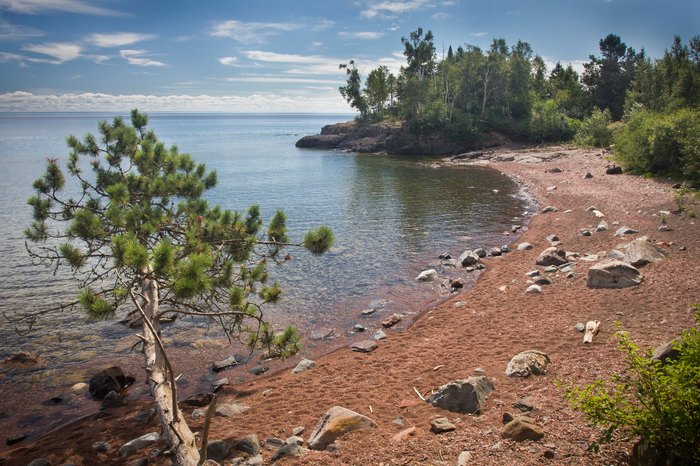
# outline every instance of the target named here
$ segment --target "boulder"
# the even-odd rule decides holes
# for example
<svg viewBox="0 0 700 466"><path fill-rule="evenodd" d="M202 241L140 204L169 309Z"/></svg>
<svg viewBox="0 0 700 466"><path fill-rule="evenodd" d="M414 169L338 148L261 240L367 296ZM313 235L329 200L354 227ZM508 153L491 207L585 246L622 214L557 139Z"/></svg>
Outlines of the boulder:
<svg viewBox="0 0 700 466"><path fill-rule="evenodd" d="M228 417L233 417L243 413L250 409L249 407L243 404L239 403L223 403L217 405L215 411L215 416Z"/></svg>
<svg viewBox="0 0 700 466"><path fill-rule="evenodd" d="M382 325L384 328L388 328L392 327L397 324L402 320L402 316L401 316L397 314L393 314L393 315L386 319L386 320L382 321Z"/></svg>
<svg viewBox="0 0 700 466"><path fill-rule="evenodd" d="M547 367L550 363L550 359L546 353L536 350L527 350L513 357L508 364L505 374L510 377L515 376L522 377L526 377L532 374L535 375L542 375L546 374Z"/></svg>
<svg viewBox="0 0 700 466"><path fill-rule="evenodd" d="M533 249L533 245L529 243L525 242L522 243L521 243L517 246L517 250L520 251L530 250Z"/></svg>
<svg viewBox="0 0 700 466"><path fill-rule="evenodd" d="M36 365L41 362L41 358L37 354L30 352L24 351L20 351L5 359L0 363L0 367L26 367Z"/></svg>
<svg viewBox="0 0 700 466"><path fill-rule="evenodd" d="M429 397L426 401L436 407L459 413L478 414L482 413L483 405L489 393L494 390L494 386L492 382L488 377L482 376L476 376L460 380L453 381L440 387L436 392Z"/></svg>
<svg viewBox="0 0 700 466"><path fill-rule="evenodd" d="M645 237L641 237L636 239L630 243L625 251L624 261L636 267L640 267L665 258L664 252Z"/></svg>
<svg viewBox="0 0 700 466"><path fill-rule="evenodd" d="M248 358L242 355L235 354L221 361L215 362L212 367L212 371L219 372L224 370L247 362Z"/></svg>
<svg viewBox="0 0 700 466"><path fill-rule="evenodd" d="M546 249L540 253L536 260L536 264L542 266L559 266L567 263L566 254L567 253L563 250L555 247L551 247Z"/></svg>
<svg viewBox="0 0 700 466"><path fill-rule="evenodd" d="M297 444L285 444L278 450L272 455L271 462L273 463L281 459L287 457L293 457L300 456L308 451Z"/></svg>
<svg viewBox="0 0 700 466"><path fill-rule="evenodd" d="M363 353L370 353L378 348L378 344L376 340L363 340L353 343L350 350Z"/></svg>
<svg viewBox="0 0 700 466"><path fill-rule="evenodd" d="M643 280L643 275L634 267L624 262L613 260L608 260L595 265L589 269L587 277L587 285L591 288L622 288L639 285Z"/></svg>
<svg viewBox="0 0 700 466"><path fill-rule="evenodd" d="M474 249L473 252L475 254L480 258L484 258L486 257L488 253L487 252L484 248L476 248L478 249Z"/></svg>
<svg viewBox="0 0 700 466"><path fill-rule="evenodd" d="M463 450L458 456L456 465L459 466L467 466L471 462L472 458L471 452L467 450Z"/></svg>
<svg viewBox="0 0 700 466"><path fill-rule="evenodd" d="M525 292L528 294L537 294L542 293L542 289L540 285L534 284L528 287Z"/></svg>
<svg viewBox="0 0 700 466"><path fill-rule="evenodd" d="M422 272L416 277L416 281L433 281L437 279L438 277L438 272L433 269L429 269Z"/></svg>
<svg viewBox="0 0 700 466"><path fill-rule="evenodd" d="M437 434L456 430L456 426L449 421L446 417L441 417L436 419L435 419L430 422L432 432Z"/></svg>
<svg viewBox="0 0 700 466"><path fill-rule="evenodd" d="M247 454L252 456L257 455L260 451L260 443L258 437L254 434L246 436L236 442L233 446L233 450L241 451Z"/></svg>
<svg viewBox="0 0 700 466"><path fill-rule="evenodd" d="M595 230L596 233L601 232L607 231L609 227L607 223L603 220L601 220L597 226Z"/></svg>
<svg viewBox="0 0 700 466"><path fill-rule="evenodd" d="M638 231L634 229L625 226L621 226L616 232L613 236L620 237L627 235L634 234L638 233Z"/></svg>
<svg viewBox="0 0 700 466"><path fill-rule="evenodd" d="M623 173L623 171L621 167L617 166L606 167L606 174L609 175L618 175Z"/></svg>
<svg viewBox="0 0 700 466"><path fill-rule="evenodd" d="M480 258L475 252L471 251L465 251L459 256L457 263L465 267L474 265L479 262Z"/></svg>
<svg viewBox="0 0 700 466"><path fill-rule="evenodd" d="M113 366L99 372L92 377L89 382L89 392L95 399L102 400L111 391L119 393L127 386L134 382L135 378L125 376L121 368L117 366Z"/></svg>
<svg viewBox="0 0 700 466"><path fill-rule="evenodd" d="M127 456L132 454L139 450L148 446L158 441L159 437L158 433L152 432L130 441L126 443L119 448L119 452L120 456Z"/></svg>
<svg viewBox="0 0 700 466"><path fill-rule="evenodd" d="M219 463L223 462L230 454L231 446L226 441L220 440L216 440L214 441L208 442L206 450L207 454L207 459L210 459Z"/></svg>
<svg viewBox="0 0 700 466"><path fill-rule="evenodd" d="M338 406L334 406L328 410L320 420L311 434L308 440L308 444L311 449L318 450L323 450L338 438L344 434L358 429L377 426L377 424L370 418L345 408Z"/></svg>
<svg viewBox="0 0 700 466"><path fill-rule="evenodd" d="M502 437L504 438L511 439L517 442L521 442L526 440L537 441L544 437L544 431L541 427L537 425L533 419L524 416L522 417L517 417L504 426L502 432Z"/></svg>
<svg viewBox="0 0 700 466"><path fill-rule="evenodd" d="M675 339L665 343L655 348L651 357L653 359L658 360L664 363L671 360L675 360L679 356L680 352L678 346L680 339Z"/></svg>
<svg viewBox="0 0 700 466"><path fill-rule="evenodd" d="M314 368L316 365L315 361L307 359L302 359L292 371L292 373L297 373L305 371Z"/></svg>

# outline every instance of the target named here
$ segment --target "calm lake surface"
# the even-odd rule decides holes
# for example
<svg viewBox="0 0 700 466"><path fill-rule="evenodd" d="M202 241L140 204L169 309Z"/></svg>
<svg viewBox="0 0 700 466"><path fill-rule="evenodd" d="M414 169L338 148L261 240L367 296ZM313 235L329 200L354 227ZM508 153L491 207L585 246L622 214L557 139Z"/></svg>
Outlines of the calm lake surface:
<svg viewBox="0 0 700 466"><path fill-rule="evenodd" d="M457 257L463 250L480 246L499 246L510 241L502 236L528 207L520 196L517 185L499 172L482 168L428 168L425 159L298 149L293 145L300 137L318 132L323 125L351 119L352 115L275 115L151 114L149 125L164 142L175 145L218 172L219 185L205 195L212 202L233 210L244 210L253 203L260 204L264 217L269 219L279 208L287 213L291 239L299 239L307 229L326 224L334 230L337 242L330 253L316 258L302 251L290 250L293 260L271 273L283 286L285 299L270 312L279 324L295 323L308 333L321 328L338 328L340 333L349 331L360 310L370 307L382 307L388 312L413 312L446 291L437 284L415 283L415 278L422 270L435 265L438 255L446 251ZM31 211L25 200L32 194L31 183L43 172L46 157L67 160L66 136L96 133L98 120L111 120L112 114L0 114L0 251L2 274L0 285L0 312L10 315L18 311L33 310L75 297L76 284L63 275L32 264L25 250L22 232L31 222ZM0 318L0 360L20 350L39 352L47 362L43 373L113 356L115 351L125 353L129 346L121 343L130 332L117 322L90 322L78 311L46 316L29 336L19 335L9 321ZM206 335L209 330L202 322L187 322L164 331L176 347ZM0 372L0 382L7 390L12 383L34 383L42 376ZM444 277L461 272L437 267Z"/></svg>

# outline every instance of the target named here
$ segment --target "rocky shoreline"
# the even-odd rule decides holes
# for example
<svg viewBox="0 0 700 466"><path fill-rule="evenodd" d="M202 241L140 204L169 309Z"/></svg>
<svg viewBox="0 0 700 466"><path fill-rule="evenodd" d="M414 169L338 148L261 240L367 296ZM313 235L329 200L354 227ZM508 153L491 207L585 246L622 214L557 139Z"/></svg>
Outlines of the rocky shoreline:
<svg viewBox="0 0 700 466"><path fill-rule="evenodd" d="M510 465L534 464L589 465L629 464L633 440L620 437L596 454L587 449L601 433L587 425L579 413L573 412L563 398L561 385L589 382L623 368L614 337L617 321L642 346L655 347L676 337L681 330L694 324L690 306L700 299L700 234L693 216L677 209L672 183L626 175L606 175L610 162L602 152L564 147L505 149L443 159L445 165L486 164L518 180L543 208L523 230L503 235L510 253L483 256L476 251L451 251L463 267L485 266L477 284L426 310L406 331L384 326L384 337L354 348L343 348L308 363L299 355L288 362L290 368L244 384L221 387L218 393L220 413L214 418L209 438L215 440L224 464L264 464L285 457L284 464L325 465L362 464L448 465L487 464ZM144 402L108 408L28 444L21 444L1 454L8 464L26 464L39 457L57 464L169 464L166 458L152 454L163 446L151 436L142 448L119 455L124 445L153 433L156 428ZM595 271L613 259L620 259L638 271L625 288L597 287L610 278L619 283L615 269L602 275ZM478 406L457 412L440 393L477 393ZM203 427L200 407L184 407L195 431ZM584 343L580 332L588 321L599 322L591 343ZM638 246L664 255L644 259L635 252ZM352 426L358 429L336 429L332 426ZM299 364L304 370L290 370Z"/></svg>
<svg viewBox="0 0 700 466"><path fill-rule="evenodd" d="M457 154L476 148L469 144L449 141L442 135L437 133L429 134L421 134L398 122L385 121L378 123L362 123L354 121L324 126L319 134L305 136L296 142L296 147L316 149L333 149L350 152L371 153L379 153L395 155L426 155L437 156ZM478 145L492 146L500 142L492 138L485 138L486 142Z"/></svg>

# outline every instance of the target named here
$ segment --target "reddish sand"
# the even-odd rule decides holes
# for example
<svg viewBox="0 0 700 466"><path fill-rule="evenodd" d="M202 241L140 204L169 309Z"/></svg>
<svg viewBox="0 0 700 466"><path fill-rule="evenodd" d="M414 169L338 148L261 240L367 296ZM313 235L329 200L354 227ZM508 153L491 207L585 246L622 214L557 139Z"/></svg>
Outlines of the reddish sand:
<svg viewBox="0 0 700 466"><path fill-rule="evenodd" d="M514 152L515 161L486 164L520 180L541 206L554 205L559 211L535 216L520 237L503 237L514 252L484 260L488 268L475 286L424 312L408 330L390 331L373 353L361 354L343 348L317 359L317 368L298 374L289 373L300 357L287 361L285 369L244 384L225 388L219 395L219 403L235 400L252 408L236 418L214 417L210 439L234 440L248 434L286 439L298 425L306 427L305 439L328 408L338 404L373 418L379 427L352 432L340 438L337 452L311 452L302 457L283 460L279 464L326 465L454 465L461 450L470 450L474 465L566 464L595 465L626 464L634 439L619 440L603 447L600 455L585 451L600 432L587 426L581 415L571 410L563 398L561 384L588 382L622 368L614 337L616 320L642 345L655 346L676 337L682 329L694 325L690 305L700 300L700 233L694 219L685 214L668 216L669 232L661 232L659 211L677 208L670 183L626 175L605 175L607 161L602 153L557 147ZM136 424L132 418L148 405L136 401L125 407L89 416L35 441L0 452L1 464L26 465L34 458L49 458L54 464L121 465L148 456L155 446L128 458L119 458L117 448L128 440L157 429L154 419L148 424ZM663 242L669 258L643 267L644 281L640 286L618 290L588 289L585 274L592 262L576 262L574 279L559 272L541 294L526 294L527 272L535 268L535 257L549 245L546 236L558 234L564 250L592 254L611 250L635 237L646 235L656 242ZM496 388L486 401L485 411L481 416L461 415L438 409L420 400L415 389L425 395L449 381L483 373L492 379ZM503 412L514 412L512 404L527 395L536 407L531 414L546 431L545 438L537 442L516 443L501 438ZM527 348L547 352L552 362L546 375L508 379L503 372L511 357ZM600 333L586 346L573 325L593 319L601 320ZM595 228L599 220L585 209L592 205L604 213L610 230L585 237L578 234L581 228ZM430 432L430 420L444 416L457 425L456 431L437 435ZM640 231L625 239L613 237L618 227L613 221ZM391 439L399 432L415 425L417 434L395 444ZM95 453L90 446L99 439L109 441L113 447L106 453ZM517 244L527 241L535 246L531 251L516 251ZM548 160L535 164L531 155L548 155ZM148 464L169 464L165 458L152 458ZM191 421L192 428L200 432L203 421ZM266 465L273 453L263 449ZM543 457L546 450L554 451L554 459ZM548 172L556 166L561 173ZM594 178L583 179L588 171Z"/></svg>

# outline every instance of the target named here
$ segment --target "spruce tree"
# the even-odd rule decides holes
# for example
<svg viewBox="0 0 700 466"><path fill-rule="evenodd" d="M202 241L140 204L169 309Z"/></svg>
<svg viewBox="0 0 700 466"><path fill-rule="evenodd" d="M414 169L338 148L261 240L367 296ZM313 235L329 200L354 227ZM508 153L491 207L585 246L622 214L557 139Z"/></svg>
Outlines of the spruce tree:
<svg viewBox="0 0 700 466"><path fill-rule="evenodd" d="M34 221L24 234L33 245L27 247L32 257L59 270L69 269L79 283L78 297L74 302L57 305L53 310L64 310L80 304L91 318L113 318L117 313L135 306L143 321L142 341L147 378L162 427L175 464L197 465L199 455L195 439L178 408L174 374L160 337L159 318L166 314L198 316L216 322L229 337L238 338L248 335L249 345L273 347L281 354L296 352L298 337L293 328L276 335L263 317L262 306L280 300L281 288L277 283L269 284L265 261L277 257L284 246L303 246L315 254L324 253L334 241L330 228L321 227L306 234L302 242L291 244L286 233L286 216L279 210L264 229L259 207L254 205L245 214L210 205L202 195L217 184L217 175L174 146L167 148L147 127L147 116L133 109L130 126L121 118L99 123L99 138L88 134L82 141L72 135L66 139L71 152L66 167L69 178L77 181L77 196L67 196L66 177L57 160L48 160L45 174L34 182L35 195L27 202L33 207Z"/></svg>

